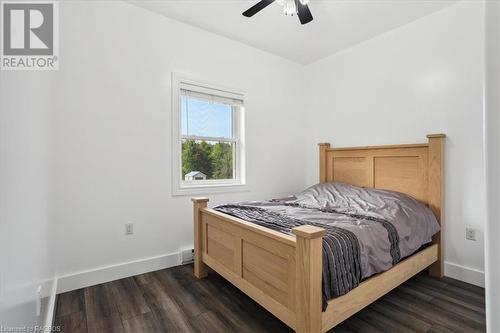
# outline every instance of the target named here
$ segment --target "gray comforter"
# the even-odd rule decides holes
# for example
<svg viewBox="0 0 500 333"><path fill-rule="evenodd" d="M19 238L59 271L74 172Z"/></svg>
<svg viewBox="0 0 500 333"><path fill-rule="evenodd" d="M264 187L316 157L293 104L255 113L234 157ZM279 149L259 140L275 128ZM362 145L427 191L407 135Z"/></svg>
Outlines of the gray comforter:
<svg viewBox="0 0 500 333"><path fill-rule="evenodd" d="M305 224L313 224L324 228L328 231L323 239L323 309L326 308L327 300L344 294L356 287L364 279L372 275L389 269L403 258L410 255L429 242L434 234L439 231L439 225L430 209L407 195L391 191L357 187L341 183L323 183L311 187L294 196L266 201L237 203L215 207L216 210L286 233L290 234L293 227Z"/></svg>

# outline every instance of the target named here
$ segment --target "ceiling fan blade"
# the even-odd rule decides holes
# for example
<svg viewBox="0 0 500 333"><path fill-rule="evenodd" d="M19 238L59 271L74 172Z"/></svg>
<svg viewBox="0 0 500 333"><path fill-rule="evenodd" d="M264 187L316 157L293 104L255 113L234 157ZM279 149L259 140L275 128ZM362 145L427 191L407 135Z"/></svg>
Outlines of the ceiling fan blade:
<svg viewBox="0 0 500 333"><path fill-rule="evenodd" d="M244 12L243 11L243 15L247 17L251 17L269 5L275 1L276 0L262 0Z"/></svg>
<svg viewBox="0 0 500 333"><path fill-rule="evenodd" d="M299 0L297 6L298 13L298 16L300 21L302 25L306 24L312 21L313 19L313 17L309 9L307 3L306 5L302 5Z"/></svg>

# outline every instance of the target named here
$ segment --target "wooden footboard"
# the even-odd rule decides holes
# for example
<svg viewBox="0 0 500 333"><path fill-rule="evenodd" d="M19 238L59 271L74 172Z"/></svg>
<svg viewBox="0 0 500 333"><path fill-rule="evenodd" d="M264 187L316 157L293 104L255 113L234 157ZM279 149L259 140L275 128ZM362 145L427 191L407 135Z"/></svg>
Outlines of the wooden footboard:
<svg viewBox="0 0 500 333"><path fill-rule="evenodd" d="M308 225L294 228L295 237L280 233L207 208L208 198L194 198L195 262L195 275L199 278L204 277L207 271L206 266L210 267L229 281L289 326L299 332L321 332L321 309L322 291L321 286L322 264L322 237L325 233L324 229Z"/></svg>

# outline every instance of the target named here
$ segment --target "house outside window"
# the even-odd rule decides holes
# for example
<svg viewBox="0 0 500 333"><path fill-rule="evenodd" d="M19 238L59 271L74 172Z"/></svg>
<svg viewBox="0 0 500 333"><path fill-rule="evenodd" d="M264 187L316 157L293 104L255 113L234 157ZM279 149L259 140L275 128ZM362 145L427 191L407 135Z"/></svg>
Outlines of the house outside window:
<svg viewBox="0 0 500 333"><path fill-rule="evenodd" d="M244 105L245 97L244 93L214 85L196 81L174 74L172 79L173 115L173 195L234 191L246 189L245 174L244 116Z"/></svg>

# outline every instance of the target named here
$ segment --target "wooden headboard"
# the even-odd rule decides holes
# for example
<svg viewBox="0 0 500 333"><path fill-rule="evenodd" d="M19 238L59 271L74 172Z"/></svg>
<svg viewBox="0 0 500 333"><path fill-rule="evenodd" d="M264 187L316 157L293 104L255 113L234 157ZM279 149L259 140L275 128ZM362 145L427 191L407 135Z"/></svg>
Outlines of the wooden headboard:
<svg viewBox="0 0 500 333"><path fill-rule="evenodd" d="M335 148L330 147L329 143L319 143L320 155L320 182L336 181L366 187L392 190L408 194L430 207L443 229L443 162L444 134L427 135L428 143L399 145ZM440 256L442 256L441 233L432 240L440 245ZM442 273L443 268L430 267L432 269L439 269ZM443 260L438 260L442 266Z"/></svg>

